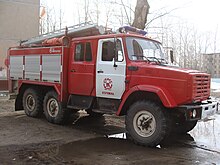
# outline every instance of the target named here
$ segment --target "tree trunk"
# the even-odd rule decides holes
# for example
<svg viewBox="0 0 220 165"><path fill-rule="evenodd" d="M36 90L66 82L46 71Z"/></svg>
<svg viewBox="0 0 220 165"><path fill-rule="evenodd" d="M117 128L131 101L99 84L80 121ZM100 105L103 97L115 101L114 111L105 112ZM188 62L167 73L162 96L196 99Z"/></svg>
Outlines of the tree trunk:
<svg viewBox="0 0 220 165"><path fill-rule="evenodd" d="M137 3L135 9L135 15L134 20L132 26L140 29L144 29L145 27L145 25L147 21L147 14L148 16L150 6L149 5L148 0L137 0Z"/></svg>

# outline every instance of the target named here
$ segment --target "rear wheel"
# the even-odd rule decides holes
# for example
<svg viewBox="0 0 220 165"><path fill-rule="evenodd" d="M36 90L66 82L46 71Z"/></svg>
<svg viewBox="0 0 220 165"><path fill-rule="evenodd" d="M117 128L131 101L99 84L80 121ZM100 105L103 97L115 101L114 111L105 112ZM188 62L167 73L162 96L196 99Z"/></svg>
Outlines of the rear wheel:
<svg viewBox="0 0 220 165"><path fill-rule="evenodd" d="M36 91L35 89L29 88L25 90L23 97L23 104L24 110L27 116L34 117L40 117L42 114L43 112L42 101L43 103L42 99L43 101L41 94Z"/></svg>
<svg viewBox="0 0 220 165"><path fill-rule="evenodd" d="M67 110L64 109L61 104L58 100L58 96L56 92L54 91L49 91L46 95L44 99L43 107L45 116L48 121L52 123L59 124L63 124L66 120L65 121L67 114Z"/></svg>
<svg viewBox="0 0 220 165"><path fill-rule="evenodd" d="M169 115L166 111L165 109L155 103L148 101L140 101L135 103L130 107L126 116L126 128L131 138L136 143L141 145L154 147L155 146L159 144L169 135L171 126L169 120Z"/></svg>

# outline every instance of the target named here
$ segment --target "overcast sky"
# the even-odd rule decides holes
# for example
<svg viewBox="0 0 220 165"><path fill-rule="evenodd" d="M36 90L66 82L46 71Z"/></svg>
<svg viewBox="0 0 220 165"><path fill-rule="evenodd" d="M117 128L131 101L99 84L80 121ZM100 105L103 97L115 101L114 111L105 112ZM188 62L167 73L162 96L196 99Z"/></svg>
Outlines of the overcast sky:
<svg viewBox="0 0 220 165"><path fill-rule="evenodd" d="M150 11L149 20L157 14L168 12L172 10L172 12L162 19L165 22L170 22L174 25L176 24L178 25L182 23L186 23L190 26L193 26L199 32L203 33L207 33L211 32L213 34L217 34L217 45L220 45L220 19L217 17L220 16L220 0L178 0L148 0L150 5ZM53 6L57 11L61 7L64 13L63 19L62 23L63 27L68 26L79 23L78 14L82 15L82 23L83 21L83 15L84 13L83 8L85 0L40 0L43 5L46 3L51 6ZM108 8L104 2L106 2L109 0L98 0L100 3L99 9L100 11L100 20L98 24L105 25L106 17L106 11ZM107 24L112 28L117 28L121 25L115 25L119 22L117 20L113 20L112 23ZM126 2L131 3L134 9L136 4L136 0L123 0ZM94 8L94 1L90 0L88 0L91 8L92 4ZM220 51L220 46L217 46L217 50ZM115 7L115 10L120 10L120 8ZM77 9L80 8L80 10ZM157 20L160 21L162 20Z"/></svg>
<svg viewBox="0 0 220 165"><path fill-rule="evenodd" d="M193 24L199 29L203 31L210 30L208 31L215 31L218 25L220 26L220 19L217 17L220 16L220 0L180 0L182 1L176 0L148 0L151 7L150 8L150 12L153 13L158 10L165 11L163 10L169 11L173 9L177 9L170 13L173 18L177 17L192 24ZM69 18L73 17L74 14L73 14L76 9L77 6L83 5L84 1L84 0L79 1L75 0L41 0L41 2L46 2L50 5L56 7L54 8L59 8L61 1L61 6L62 8L65 12L64 19L66 23L67 24ZM135 7L136 1L136 0L132 0L130 1Z"/></svg>
<svg viewBox="0 0 220 165"><path fill-rule="evenodd" d="M163 7L167 8L167 10L177 8L177 9L170 14L174 17L176 17L174 16L181 18L186 21L193 24L199 29L203 31L216 30L217 26L220 25L220 19L218 18L220 15L220 8L219 10L220 4L220 0L183 0L179 1L175 0L149 0L150 6L151 6L150 11L152 12L159 9Z"/></svg>

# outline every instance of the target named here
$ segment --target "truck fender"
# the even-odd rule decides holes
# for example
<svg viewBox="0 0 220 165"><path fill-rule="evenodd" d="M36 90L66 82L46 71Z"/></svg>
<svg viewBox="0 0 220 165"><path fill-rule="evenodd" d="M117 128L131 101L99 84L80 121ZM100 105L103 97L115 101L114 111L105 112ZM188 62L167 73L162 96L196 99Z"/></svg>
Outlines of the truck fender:
<svg viewBox="0 0 220 165"><path fill-rule="evenodd" d="M23 96L23 92L24 92L26 88L31 87L47 87L53 89L57 92L59 101L63 101L61 100L63 99L61 94L61 90L58 86L58 85L55 84L50 82L38 82L27 80L19 80L18 83L18 90L20 91L19 94L20 94L22 90L21 99Z"/></svg>
<svg viewBox="0 0 220 165"><path fill-rule="evenodd" d="M122 109L126 101L132 93L139 91L143 91L155 93L160 99L162 103L165 107L171 108L177 106L177 105L174 99L173 98L166 89L163 89L156 86L148 85L138 85L133 87L128 91L126 92L122 98L122 100L119 106L118 110L116 114L119 115L120 115Z"/></svg>

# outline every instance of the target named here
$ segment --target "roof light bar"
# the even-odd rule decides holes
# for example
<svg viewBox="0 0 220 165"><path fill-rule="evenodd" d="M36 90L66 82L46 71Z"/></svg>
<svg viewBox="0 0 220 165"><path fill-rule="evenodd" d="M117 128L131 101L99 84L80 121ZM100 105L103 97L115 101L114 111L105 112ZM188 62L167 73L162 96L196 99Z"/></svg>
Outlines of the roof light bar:
<svg viewBox="0 0 220 165"><path fill-rule="evenodd" d="M133 27L129 26L124 26L119 28L119 32L123 33L127 33L131 32L132 33L136 33L144 36L145 34L146 36L147 32L143 30Z"/></svg>

